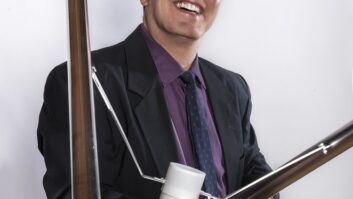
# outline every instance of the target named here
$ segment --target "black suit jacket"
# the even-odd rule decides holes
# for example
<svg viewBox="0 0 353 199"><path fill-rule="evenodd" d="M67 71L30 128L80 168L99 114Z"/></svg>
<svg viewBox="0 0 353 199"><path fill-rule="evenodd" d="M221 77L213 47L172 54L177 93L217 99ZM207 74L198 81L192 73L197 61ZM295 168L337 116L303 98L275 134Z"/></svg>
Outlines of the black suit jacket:
<svg viewBox="0 0 353 199"><path fill-rule="evenodd" d="M151 176L164 177L170 162L179 162L171 123L159 76L140 30L136 29L125 41L116 45L96 51L92 53L92 61L96 68L98 76L126 132L144 172ZM232 192L270 171L270 169L261 153L257 144L256 137L250 122L251 103L249 89L243 78L239 75L224 69L200 58L200 67L206 83L207 92L216 127L219 133L224 160L227 193ZM44 157L47 169L43 181L45 190L48 198L69 198L70 194L69 122L68 109L67 78L66 64L65 63L54 68L47 78L44 94L44 101L39 120L38 131L38 141L39 149ZM123 141L99 94L95 91L95 107L98 145L100 180L103 198L133 198L154 199L158 198L161 190L161 185L141 178Z"/></svg>

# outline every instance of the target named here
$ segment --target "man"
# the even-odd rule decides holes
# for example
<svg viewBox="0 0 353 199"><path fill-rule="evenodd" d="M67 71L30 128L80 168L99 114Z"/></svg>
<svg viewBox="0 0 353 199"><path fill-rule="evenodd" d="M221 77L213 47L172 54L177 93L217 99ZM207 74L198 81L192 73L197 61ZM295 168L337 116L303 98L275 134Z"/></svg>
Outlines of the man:
<svg viewBox="0 0 353 199"><path fill-rule="evenodd" d="M96 68L98 76L118 116L136 154L143 171L150 176L164 177L170 162L178 162L204 170L207 175L203 189L217 196L224 196L269 172L270 168L259 150L254 132L250 123L251 102L248 86L240 75L225 70L197 56L198 48L202 37L212 24L217 14L221 0L188 0L184 1L168 0L140 0L144 10L144 22L124 42L92 53L92 61ZM38 128L38 140L39 148L45 159L47 171L44 177L44 185L48 198L70 198L70 173L67 82L66 64L62 64L54 69L49 76L45 87L44 100ZM95 91L95 105L101 190L103 198L135 198L154 199L159 197L161 185L141 178L123 141L99 94Z"/></svg>

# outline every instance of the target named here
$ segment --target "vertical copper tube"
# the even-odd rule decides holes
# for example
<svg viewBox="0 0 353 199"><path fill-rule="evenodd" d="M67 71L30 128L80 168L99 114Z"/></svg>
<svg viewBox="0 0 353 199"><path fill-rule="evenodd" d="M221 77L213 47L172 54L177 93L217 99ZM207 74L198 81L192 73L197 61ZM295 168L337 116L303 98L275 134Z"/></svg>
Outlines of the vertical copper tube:
<svg viewBox="0 0 353 199"><path fill-rule="evenodd" d="M89 35L88 31L87 4L86 0L68 0L68 4L69 44L70 48L68 68L69 90L70 118L71 168L72 199L93 199L100 198L99 180L98 163L95 125L94 102L92 86Z"/></svg>

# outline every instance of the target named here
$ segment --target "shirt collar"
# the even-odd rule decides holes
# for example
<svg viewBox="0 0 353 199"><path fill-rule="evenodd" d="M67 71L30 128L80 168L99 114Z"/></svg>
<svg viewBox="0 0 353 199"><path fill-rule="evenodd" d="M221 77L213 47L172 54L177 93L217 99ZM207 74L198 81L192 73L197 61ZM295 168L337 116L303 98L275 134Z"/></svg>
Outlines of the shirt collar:
<svg viewBox="0 0 353 199"><path fill-rule="evenodd" d="M141 23L140 28L148 47L151 55L155 64L161 80L164 86L170 83L179 77L184 72L182 68L178 62L160 45L156 42L150 34L146 27ZM198 56L196 56L189 70L191 72L194 74L204 89L206 89L205 83L201 73L199 63Z"/></svg>

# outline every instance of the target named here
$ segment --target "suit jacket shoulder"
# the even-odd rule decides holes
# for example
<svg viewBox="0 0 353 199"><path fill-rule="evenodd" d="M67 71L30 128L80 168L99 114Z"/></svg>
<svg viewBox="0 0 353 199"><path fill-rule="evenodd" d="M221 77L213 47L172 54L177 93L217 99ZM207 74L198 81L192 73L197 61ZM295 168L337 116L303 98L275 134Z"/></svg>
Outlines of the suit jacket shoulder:
<svg viewBox="0 0 353 199"><path fill-rule="evenodd" d="M236 99L236 101L240 104L240 108L243 116L244 113L245 115L245 109L249 102L250 104L251 102L251 95L249 87L246 81L242 75L226 69L211 62L203 58L200 58L199 60L202 70L205 73L212 73L215 78L213 79L220 82L219 86L221 86L228 91L232 97ZM212 84L215 82L211 82L208 84ZM211 94L215 94L215 91L214 93ZM220 88L222 87L217 87Z"/></svg>
<svg viewBox="0 0 353 199"><path fill-rule="evenodd" d="M211 71L230 89L235 90L239 92L243 95L247 97L250 97L250 92L249 87L243 76L239 74L232 71L228 70L209 61L203 58L200 58L200 64L205 66L204 67Z"/></svg>

